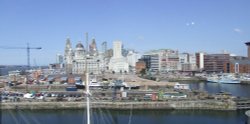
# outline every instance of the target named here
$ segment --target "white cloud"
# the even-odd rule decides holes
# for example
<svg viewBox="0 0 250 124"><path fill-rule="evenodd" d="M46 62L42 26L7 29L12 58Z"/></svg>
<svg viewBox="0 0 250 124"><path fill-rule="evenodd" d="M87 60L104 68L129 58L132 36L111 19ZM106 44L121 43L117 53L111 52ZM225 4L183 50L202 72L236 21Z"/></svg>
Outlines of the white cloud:
<svg viewBox="0 0 250 124"><path fill-rule="evenodd" d="M238 33L243 33L243 30L242 30L238 28L234 28L233 30Z"/></svg>
<svg viewBox="0 0 250 124"><path fill-rule="evenodd" d="M195 25L195 22L188 22L187 21L186 26L190 26Z"/></svg>

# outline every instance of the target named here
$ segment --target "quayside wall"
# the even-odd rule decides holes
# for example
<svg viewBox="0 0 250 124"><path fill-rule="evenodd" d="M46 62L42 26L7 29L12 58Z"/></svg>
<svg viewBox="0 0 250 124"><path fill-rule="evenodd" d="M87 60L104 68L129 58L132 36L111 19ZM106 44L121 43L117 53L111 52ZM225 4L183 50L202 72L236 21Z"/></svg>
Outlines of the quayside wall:
<svg viewBox="0 0 250 124"><path fill-rule="evenodd" d="M130 108L137 109L186 109L217 110L236 110L237 108L236 103L232 101L224 101L204 100L200 100L196 101L170 101L158 102L160 101L154 102L91 102L91 108L95 108L116 109L132 109ZM1 105L1 109L51 109L82 109L86 108L86 103L84 102L14 102L12 103L2 103Z"/></svg>

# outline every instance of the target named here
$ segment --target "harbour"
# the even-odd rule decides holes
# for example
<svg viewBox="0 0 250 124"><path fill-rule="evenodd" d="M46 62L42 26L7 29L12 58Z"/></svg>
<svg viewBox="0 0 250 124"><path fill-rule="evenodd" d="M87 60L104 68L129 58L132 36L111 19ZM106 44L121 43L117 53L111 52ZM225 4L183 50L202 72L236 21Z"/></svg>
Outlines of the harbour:
<svg viewBox="0 0 250 124"><path fill-rule="evenodd" d="M158 1L131 0L121 1L110 0L106 1L93 0L89 1L35 1L29 0L16 2L12 1L0 1L1 18L0 39L0 124L141 124L250 124L250 41L249 18L249 9L250 1L166 1L162 0Z"/></svg>

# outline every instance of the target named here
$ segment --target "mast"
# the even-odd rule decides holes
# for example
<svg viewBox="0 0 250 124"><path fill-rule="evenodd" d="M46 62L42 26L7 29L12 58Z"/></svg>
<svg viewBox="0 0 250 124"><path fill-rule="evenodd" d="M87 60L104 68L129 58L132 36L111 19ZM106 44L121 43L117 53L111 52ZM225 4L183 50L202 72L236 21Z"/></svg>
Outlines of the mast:
<svg viewBox="0 0 250 124"><path fill-rule="evenodd" d="M85 65L85 77L86 75L85 82L85 89L87 101L86 100L87 110L87 124L91 124L90 121L90 100L89 96L90 98L89 85L89 77L87 64L87 60L89 55L88 50L88 33L86 33L86 43L87 47L86 45L86 50Z"/></svg>

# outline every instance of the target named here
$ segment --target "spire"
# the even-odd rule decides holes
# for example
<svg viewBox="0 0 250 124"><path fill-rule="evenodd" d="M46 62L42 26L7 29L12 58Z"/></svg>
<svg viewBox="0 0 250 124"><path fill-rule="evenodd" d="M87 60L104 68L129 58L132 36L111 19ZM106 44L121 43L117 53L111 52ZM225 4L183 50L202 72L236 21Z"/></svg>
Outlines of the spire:
<svg viewBox="0 0 250 124"><path fill-rule="evenodd" d="M66 40L66 45L65 50L67 50L72 49L71 44L70 38L68 36Z"/></svg>

